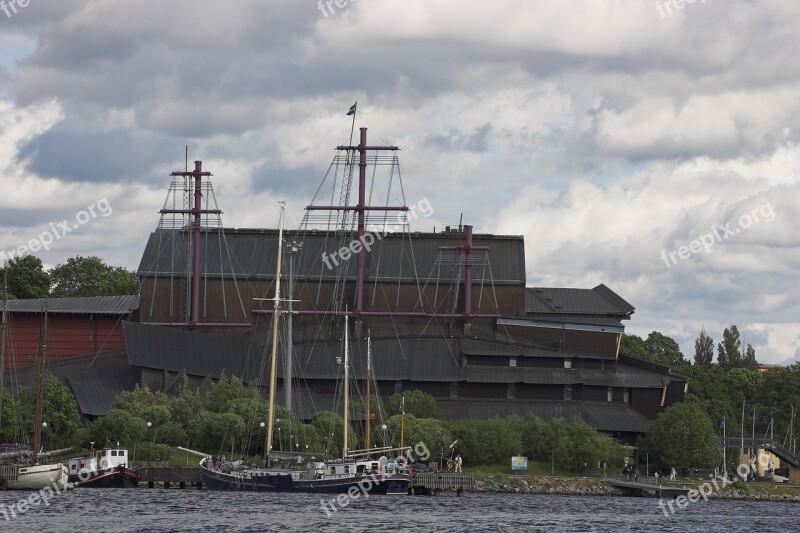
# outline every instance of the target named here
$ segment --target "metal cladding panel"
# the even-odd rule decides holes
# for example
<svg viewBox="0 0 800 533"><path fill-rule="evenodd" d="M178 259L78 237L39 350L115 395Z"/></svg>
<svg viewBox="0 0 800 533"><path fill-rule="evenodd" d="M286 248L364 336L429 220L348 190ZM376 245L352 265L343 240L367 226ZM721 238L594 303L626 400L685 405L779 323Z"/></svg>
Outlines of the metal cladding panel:
<svg viewBox="0 0 800 533"><path fill-rule="evenodd" d="M75 397L82 414L86 416L103 416L111 409L115 398L122 392L133 390L137 382L136 376L126 364L127 374L116 376L107 375L99 376L89 379L85 377L77 378L67 378L67 382Z"/></svg>
<svg viewBox="0 0 800 533"><path fill-rule="evenodd" d="M439 260L439 246L458 246L463 244L463 233L409 233L372 234L373 244L365 237L369 249L365 257L365 270L367 279L379 278L389 280L413 281L418 277L423 280L452 279L458 274L450 266L444 267ZM273 278L275 274L278 230L256 229L226 229L223 237L218 231L203 231L200 262L203 271L212 276L226 274L249 278ZM351 246L356 241L354 232L284 232L285 241L297 240L303 242L302 252L298 255L297 273L299 279L336 279L341 268L348 279L355 278L356 260L349 250L358 249ZM494 279L496 284L512 284L524 286L524 242L521 236L474 235L474 246L489 246L489 265L484 265L485 261L474 259L473 278L476 284ZM145 277L187 276L189 267L187 260L191 232L184 230L162 230L151 233L139 266L138 275ZM486 254L477 251L473 254Z"/></svg>
<svg viewBox="0 0 800 533"><path fill-rule="evenodd" d="M604 371L580 370L579 372L583 384L588 386L611 387L624 387L628 385L617 375L614 372Z"/></svg>
<svg viewBox="0 0 800 533"><path fill-rule="evenodd" d="M668 376L651 371L630 366L625 364L619 363L617 366L616 375L625 387L636 388L661 388L671 382Z"/></svg>
<svg viewBox="0 0 800 533"><path fill-rule="evenodd" d="M620 296L604 284L601 284L591 289L602 296L623 312L622 314L629 314L635 312L635 307L634 307Z"/></svg>
<svg viewBox="0 0 800 533"><path fill-rule="evenodd" d="M482 367L468 366L466 369L466 381L477 383L501 383L506 384L515 383L519 383L523 381L523 369L514 367L497 368L495 367Z"/></svg>
<svg viewBox="0 0 800 533"><path fill-rule="evenodd" d="M192 375L219 378L223 372L227 375L240 377L244 382L260 382L260 371L263 354L261 349L246 338L227 335L216 335L165 327L148 325L125 321L123 327L129 363L133 366L167 370L173 372L184 372Z"/></svg>
<svg viewBox="0 0 800 533"><path fill-rule="evenodd" d="M650 422L640 414L626 406L612 405L584 404L581 418L588 424L598 430L610 432L615 431L633 433L644 433L649 429Z"/></svg>
<svg viewBox="0 0 800 533"><path fill-rule="evenodd" d="M139 297L135 295L78 297L11 300L7 302L8 310L12 313L42 313L45 308L51 314L83 314L106 315L128 315L136 311L139 305Z"/></svg>
<svg viewBox="0 0 800 533"><path fill-rule="evenodd" d="M536 287L526 289L526 313L552 313L608 315L616 316L630 314L635 309L603 284L593 289L563 288L550 288Z"/></svg>
<svg viewBox="0 0 800 533"><path fill-rule="evenodd" d="M451 382L465 380L459 362L460 358L457 348L457 341L453 339L414 339L406 342L413 347L412 371L410 379L414 381L438 381Z"/></svg>
<svg viewBox="0 0 800 533"><path fill-rule="evenodd" d="M578 370L570 369L560 369L523 368L523 379L524 383L550 385L557 385L578 384L583 381Z"/></svg>
<svg viewBox="0 0 800 533"><path fill-rule="evenodd" d="M133 389L137 381L137 373L129 366L124 350L114 350L83 356L66 358L49 363L46 369L61 381L69 386L77 401L82 415L97 416L105 414L110 408L114 398L121 392ZM20 386L34 386L35 366L30 366L5 375L6 386L16 395Z"/></svg>

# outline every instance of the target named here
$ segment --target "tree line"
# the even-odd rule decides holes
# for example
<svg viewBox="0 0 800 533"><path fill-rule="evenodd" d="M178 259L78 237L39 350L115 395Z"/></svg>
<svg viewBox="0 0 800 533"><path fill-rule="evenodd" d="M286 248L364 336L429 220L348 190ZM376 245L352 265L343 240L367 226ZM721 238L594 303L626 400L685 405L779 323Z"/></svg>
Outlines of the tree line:
<svg viewBox="0 0 800 533"><path fill-rule="evenodd" d="M33 255L27 255L22 257L9 260L4 268L8 285L8 299L33 299L53 297L80 297L125 295L136 294L138 286L138 279L135 273L122 267L107 266L99 257L93 256L87 257L77 256L49 270L45 270L42 261ZM0 297L4 289L0 286Z"/></svg>

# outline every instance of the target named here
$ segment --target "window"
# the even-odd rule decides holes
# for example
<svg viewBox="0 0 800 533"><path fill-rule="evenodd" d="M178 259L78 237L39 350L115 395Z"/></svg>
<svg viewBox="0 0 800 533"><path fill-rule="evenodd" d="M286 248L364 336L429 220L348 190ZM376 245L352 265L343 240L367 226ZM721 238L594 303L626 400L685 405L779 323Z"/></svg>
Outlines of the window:
<svg viewBox="0 0 800 533"><path fill-rule="evenodd" d="M516 367L517 365L517 358L513 356L509 358L509 366L512 367Z"/></svg>
<svg viewBox="0 0 800 533"><path fill-rule="evenodd" d="M507 385L507 398L510 399L514 399L515 397L515 384L512 383Z"/></svg>
<svg viewBox="0 0 800 533"><path fill-rule="evenodd" d="M571 360L567 359L565 359L564 362L564 368L566 369L570 369L571 367Z"/></svg>
<svg viewBox="0 0 800 533"><path fill-rule="evenodd" d="M450 393L450 397L454 398L458 397L458 382L452 382L451 384Z"/></svg>
<svg viewBox="0 0 800 533"><path fill-rule="evenodd" d="M627 388L625 388L623 392L623 399L624 403L628 404L629 402L629 389Z"/></svg>
<svg viewBox="0 0 800 533"><path fill-rule="evenodd" d="M613 391L612 387L608 387L607 392L607 401L611 402L612 400L613 402Z"/></svg>
<svg viewBox="0 0 800 533"><path fill-rule="evenodd" d="M572 386L570 385L565 385L564 388L564 400L571 400L572 398Z"/></svg>
<svg viewBox="0 0 800 533"><path fill-rule="evenodd" d="M111 456L117 456L117 452L116 450L112 450L111 452Z"/></svg>
<svg viewBox="0 0 800 533"><path fill-rule="evenodd" d="M402 394L403 387L402 386L402 381L396 381L395 384L395 394Z"/></svg>

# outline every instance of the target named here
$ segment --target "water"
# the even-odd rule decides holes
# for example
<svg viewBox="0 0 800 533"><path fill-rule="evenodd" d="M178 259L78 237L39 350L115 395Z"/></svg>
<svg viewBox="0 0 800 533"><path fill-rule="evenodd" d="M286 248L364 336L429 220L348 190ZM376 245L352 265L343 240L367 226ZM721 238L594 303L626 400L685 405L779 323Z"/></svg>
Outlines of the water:
<svg viewBox="0 0 800 533"><path fill-rule="evenodd" d="M212 492L193 489L141 489L80 489L55 495L46 506L41 503L16 517L4 518L3 509L10 517L9 505L30 494L21 490L0 493L0 531L41 532L87 531L92 532L257 532L418 531L452 532L515 531L648 531L684 532L689 531L795 531L800 520L800 503L744 501L699 501L666 517L659 508L657 498L591 497L506 494L467 494L460 498L450 494L434 497L376 496L351 500L346 507L334 512L328 507L327 513L321 508L320 495Z"/></svg>

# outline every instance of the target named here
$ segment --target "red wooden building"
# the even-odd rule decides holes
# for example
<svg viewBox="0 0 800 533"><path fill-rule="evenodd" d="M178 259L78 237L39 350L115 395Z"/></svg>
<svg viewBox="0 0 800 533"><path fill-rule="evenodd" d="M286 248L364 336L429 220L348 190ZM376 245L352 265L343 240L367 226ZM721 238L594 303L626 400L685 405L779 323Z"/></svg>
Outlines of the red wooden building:
<svg viewBox="0 0 800 533"><path fill-rule="evenodd" d="M6 336L5 357L6 370L35 364L41 346L46 339L48 365L66 357L94 354L124 348L125 344L122 329L122 321L131 319L138 311L138 295L72 298L55 298L8 301L8 327ZM43 331L45 311L47 311L47 332Z"/></svg>

